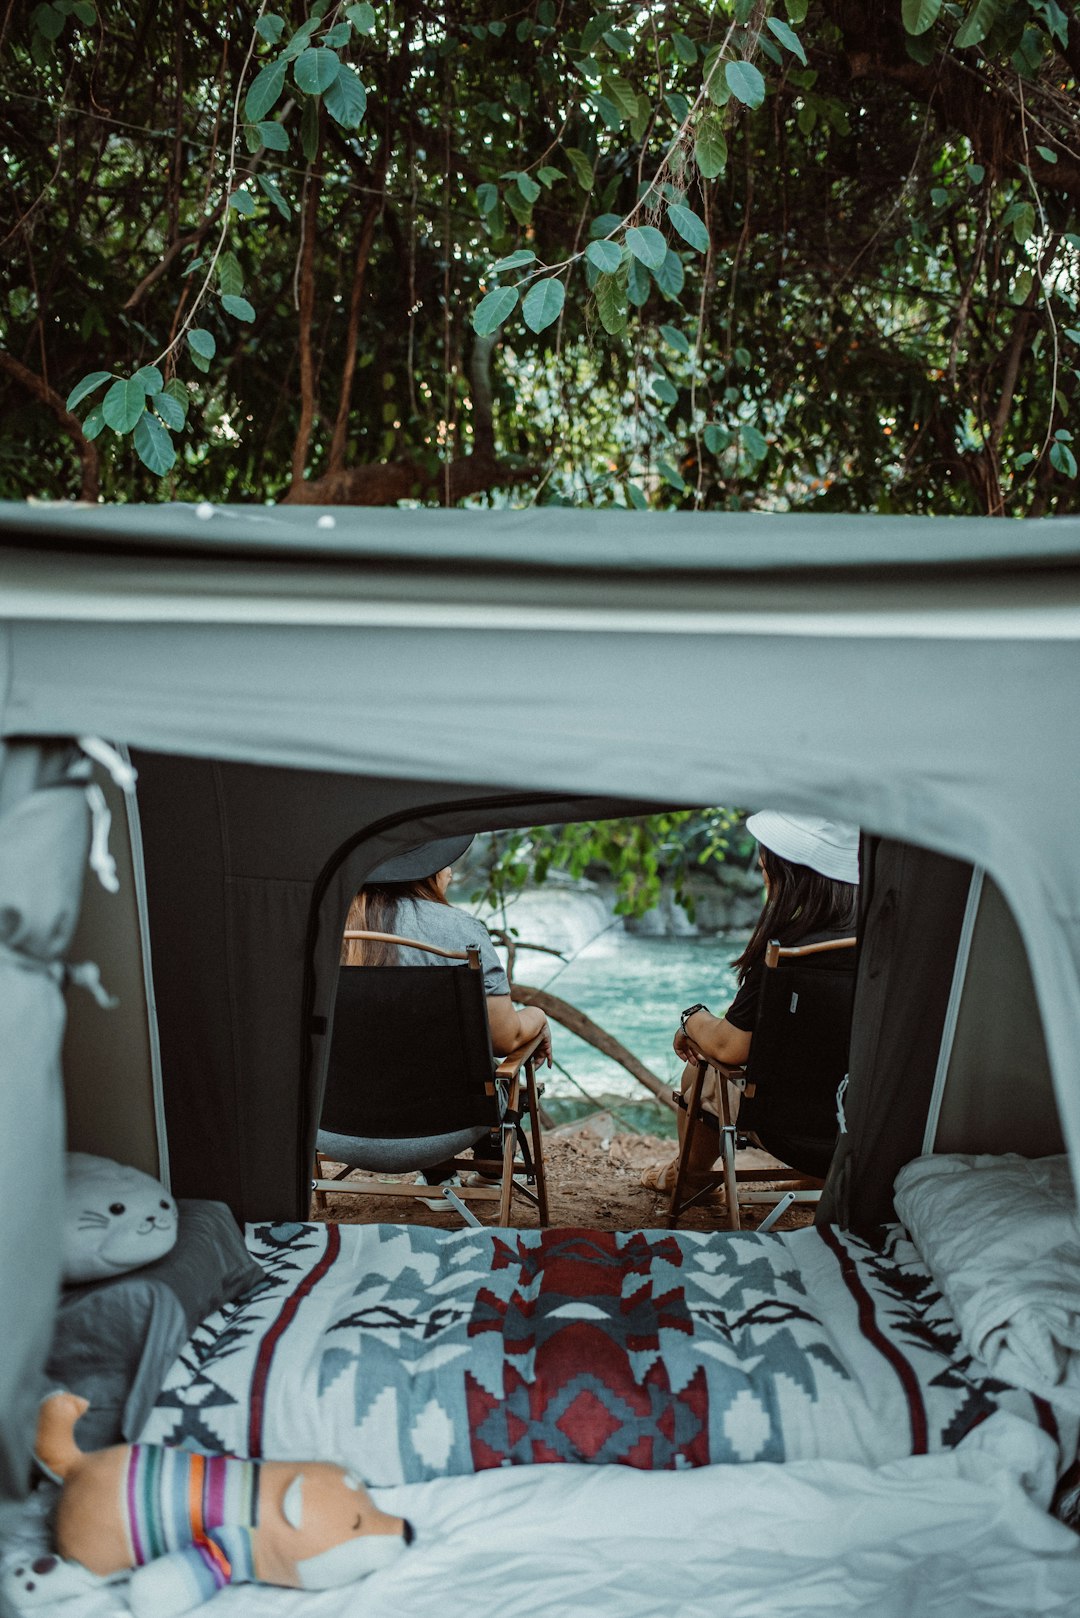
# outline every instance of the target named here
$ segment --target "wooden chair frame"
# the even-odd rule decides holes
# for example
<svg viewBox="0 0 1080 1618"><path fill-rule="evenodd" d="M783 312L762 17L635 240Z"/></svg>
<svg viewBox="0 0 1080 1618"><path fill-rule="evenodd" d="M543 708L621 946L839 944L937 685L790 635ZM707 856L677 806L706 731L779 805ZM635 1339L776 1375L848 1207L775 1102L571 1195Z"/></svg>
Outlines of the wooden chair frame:
<svg viewBox="0 0 1080 1618"><path fill-rule="evenodd" d="M758 1231L768 1231L793 1202L818 1202L825 1180L778 1164L777 1168L736 1168L736 1126L732 1118L728 1086L730 1081L752 1093L745 1083L745 1068L734 1068L703 1060L698 1063L687 1109L687 1121L667 1217L668 1227L674 1229L685 1212L720 1185L724 1186L727 1221L730 1229L741 1230L740 1205L774 1204L772 1212L757 1226ZM683 1192L693 1139L702 1117L701 1097L706 1073L711 1065L720 1075L719 1154L720 1164L692 1194L684 1197ZM774 939L766 948L765 969L775 969L780 960L851 948L857 940L850 937L784 948Z"/></svg>
<svg viewBox="0 0 1080 1618"><path fill-rule="evenodd" d="M498 1083L506 1087L506 1103L502 1133L501 1158L454 1157L450 1161L455 1171L498 1171L498 1184L454 1187L409 1183L346 1167L327 1178L324 1165L334 1160L317 1151L312 1185L317 1209L325 1212L328 1192L343 1192L354 1195L442 1200L468 1223L477 1227L481 1224L469 1205L488 1206L498 1202L498 1225L508 1225L515 1192L536 1206L542 1228L550 1222L543 1153L539 1099L541 1091L535 1075L536 1055L543 1036L538 1035L501 1059L485 1088L494 1097ZM399 935L351 929L344 933L345 940L358 939L405 946L466 963L469 969L481 971L480 952L475 946L454 950ZM517 1126L520 1120L523 1086L536 1186L535 1192L513 1175ZM349 1181L348 1175L360 1173L362 1177Z"/></svg>

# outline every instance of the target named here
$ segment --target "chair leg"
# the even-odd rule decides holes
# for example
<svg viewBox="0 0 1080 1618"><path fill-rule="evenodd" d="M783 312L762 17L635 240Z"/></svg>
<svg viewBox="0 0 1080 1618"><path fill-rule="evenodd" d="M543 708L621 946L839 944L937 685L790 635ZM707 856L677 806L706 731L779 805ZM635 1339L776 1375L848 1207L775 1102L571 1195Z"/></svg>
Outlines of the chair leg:
<svg viewBox="0 0 1080 1618"><path fill-rule="evenodd" d="M703 1061L698 1064L687 1109L685 1131L678 1159L676 1179L670 1200L667 1222L668 1228L675 1229L682 1211L682 1194L700 1107L700 1099L708 1063Z"/></svg>
<svg viewBox="0 0 1080 1618"><path fill-rule="evenodd" d="M536 1179L538 1212L540 1226L545 1229L549 1224L549 1212L541 1130L541 1121L536 1086L534 1061L530 1058L525 1065L528 1109L530 1120L531 1141Z"/></svg>
<svg viewBox="0 0 1080 1618"><path fill-rule="evenodd" d="M741 1224L736 1167L735 1129L732 1121L727 1081L721 1074L719 1089L721 1127L721 1152L729 1229L740 1230Z"/></svg>
<svg viewBox="0 0 1080 1618"><path fill-rule="evenodd" d="M513 1183L513 1171L516 1143L514 1127L503 1125L502 1177L499 1210L499 1225L509 1226ZM507 1098L507 1110L515 1115L518 1109L520 1094L520 1082L516 1075L511 1084Z"/></svg>
<svg viewBox="0 0 1080 1618"><path fill-rule="evenodd" d="M325 1177L324 1159L318 1151L315 1156L313 1179L317 1180ZM316 1209L321 1212L325 1212L327 1205L327 1200L325 1192L317 1188L314 1193L314 1200Z"/></svg>

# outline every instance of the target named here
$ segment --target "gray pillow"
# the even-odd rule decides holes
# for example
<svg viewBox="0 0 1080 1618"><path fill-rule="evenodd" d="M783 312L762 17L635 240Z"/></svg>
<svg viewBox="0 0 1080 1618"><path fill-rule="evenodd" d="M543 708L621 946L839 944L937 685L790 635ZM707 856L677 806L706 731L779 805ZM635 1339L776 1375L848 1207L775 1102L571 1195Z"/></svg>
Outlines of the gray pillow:
<svg viewBox="0 0 1080 1618"><path fill-rule="evenodd" d="M265 1272L249 1255L231 1212L224 1203L180 1198L177 1244L157 1262L114 1278L65 1287L61 1293L46 1372L49 1383L89 1398L92 1407L77 1424L75 1437L82 1450L92 1450L137 1439L173 1361L197 1325L210 1313L265 1281Z"/></svg>

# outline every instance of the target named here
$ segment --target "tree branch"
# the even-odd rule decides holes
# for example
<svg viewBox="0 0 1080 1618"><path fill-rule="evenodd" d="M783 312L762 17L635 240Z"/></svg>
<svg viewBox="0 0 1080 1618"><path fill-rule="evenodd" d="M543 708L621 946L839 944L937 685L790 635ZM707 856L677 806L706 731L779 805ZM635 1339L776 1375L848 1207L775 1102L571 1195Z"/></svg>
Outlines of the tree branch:
<svg viewBox="0 0 1080 1618"><path fill-rule="evenodd" d="M47 406L74 441L82 463L80 499L91 502L97 502L99 490L99 463L95 444L85 436L80 420L66 409L63 400L45 380L5 351L0 349L0 367L21 384L40 402Z"/></svg>

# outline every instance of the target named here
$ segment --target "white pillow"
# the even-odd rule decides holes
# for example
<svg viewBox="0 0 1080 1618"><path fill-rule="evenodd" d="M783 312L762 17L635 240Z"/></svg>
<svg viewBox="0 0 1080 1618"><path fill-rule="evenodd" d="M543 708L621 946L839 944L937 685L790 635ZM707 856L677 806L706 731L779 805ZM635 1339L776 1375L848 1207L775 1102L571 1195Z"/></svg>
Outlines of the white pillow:
<svg viewBox="0 0 1080 1618"><path fill-rule="evenodd" d="M1080 1412L1080 1221L1067 1158L946 1154L916 1159L901 1170L894 1185L897 1211L956 1318L965 1347L1003 1379Z"/></svg>
<svg viewBox="0 0 1080 1618"><path fill-rule="evenodd" d="M66 1154L63 1236L63 1279L67 1284L113 1276L144 1266L164 1256L175 1244L177 1232L177 1210L175 1200L157 1180L139 1170L102 1157L73 1152Z"/></svg>

